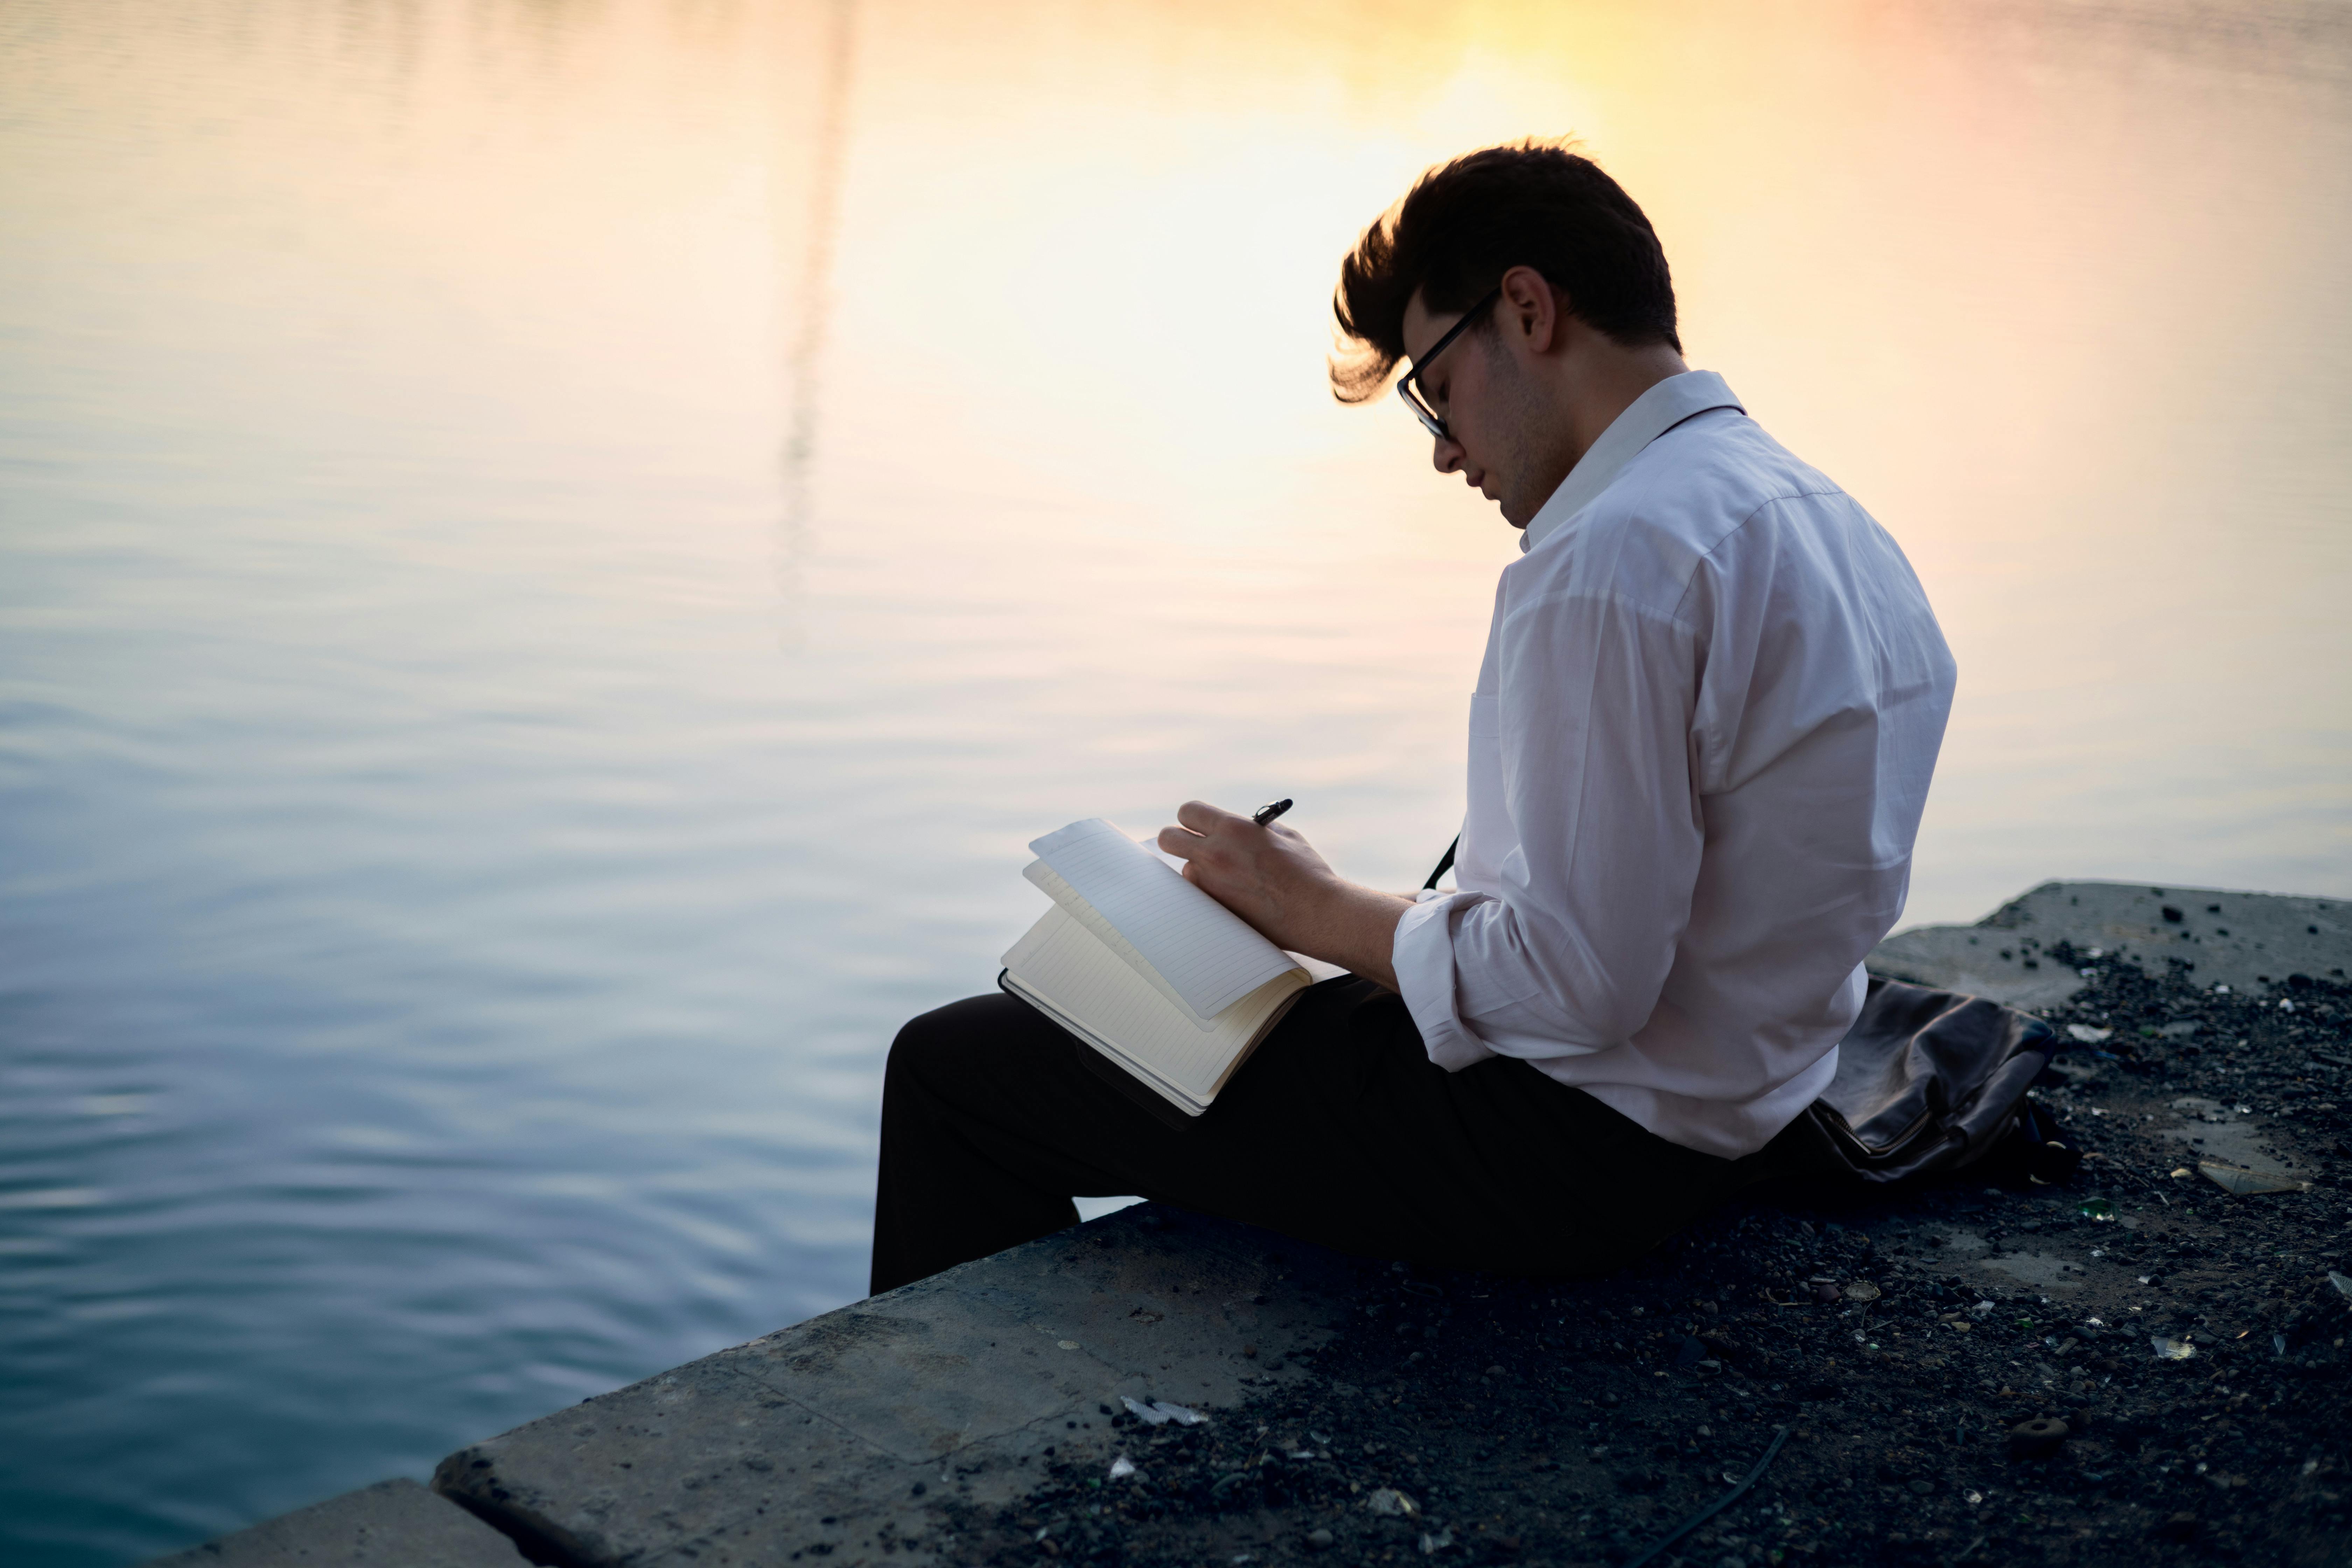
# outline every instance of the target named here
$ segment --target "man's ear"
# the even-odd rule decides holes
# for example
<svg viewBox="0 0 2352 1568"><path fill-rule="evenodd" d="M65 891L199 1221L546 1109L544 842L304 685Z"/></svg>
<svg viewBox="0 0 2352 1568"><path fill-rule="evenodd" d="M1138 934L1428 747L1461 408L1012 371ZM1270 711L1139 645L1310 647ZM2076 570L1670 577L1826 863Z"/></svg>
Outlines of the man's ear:
<svg viewBox="0 0 2352 1568"><path fill-rule="evenodd" d="M1496 310L1506 333L1520 340L1528 350L1538 355L1550 352L1559 339L1570 304L1536 268L1520 264L1505 272L1499 286L1504 299Z"/></svg>

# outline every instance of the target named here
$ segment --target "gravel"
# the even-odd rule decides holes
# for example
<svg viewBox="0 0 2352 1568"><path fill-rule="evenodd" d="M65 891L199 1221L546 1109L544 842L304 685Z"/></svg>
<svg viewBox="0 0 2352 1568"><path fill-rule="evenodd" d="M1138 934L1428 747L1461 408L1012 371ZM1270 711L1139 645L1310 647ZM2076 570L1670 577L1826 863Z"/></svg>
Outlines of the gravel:
<svg viewBox="0 0 2352 1568"><path fill-rule="evenodd" d="M1750 1194L1629 1269L1598 1281L1559 1281L1433 1272L1370 1259L1358 1266L1349 1329L1245 1404L1192 1428L1112 1416L1133 1475L1062 1462L1024 1499L1000 1510L941 1502L958 1563L1155 1564L1490 1563L1622 1565L1734 1489L1785 1427L1790 1436L1753 1488L1654 1560L1717 1568L1759 1563L2352 1563L2352 1298L2329 1277L2352 1268L2352 992L2335 981L2297 976L2262 998L2195 990L2180 971L2157 980L2061 943L2047 952L2091 982L2050 1020L2085 1032L2034 1091L2041 1109L2088 1157L2064 1183L2038 1183L2012 1153L1931 1185L1892 1193L1808 1184ZM2197 1171L2198 1138L2242 1151L2249 1125L2305 1191L2233 1197ZM2192 1347L2185 1359L2159 1359L2158 1339Z"/></svg>

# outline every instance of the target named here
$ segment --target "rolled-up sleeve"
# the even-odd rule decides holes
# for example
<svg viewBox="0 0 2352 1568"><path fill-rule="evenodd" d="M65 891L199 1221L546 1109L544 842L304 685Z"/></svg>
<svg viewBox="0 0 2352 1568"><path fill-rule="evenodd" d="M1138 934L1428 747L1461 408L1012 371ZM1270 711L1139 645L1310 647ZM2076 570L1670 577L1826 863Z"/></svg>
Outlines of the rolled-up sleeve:
<svg viewBox="0 0 2352 1568"><path fill-rule="evenodd" d="M1678 618L1607 596L1560 593L1507 607L1497 625L1489 673L1496 680L1496 753L1501 805L1516 843L1492 866L1492 886L1422 900L1399 922L1391 954L1402 993L1434 1063L1454 1070L1496 1054L1538 1059L1607 1050L1627 1041L1656 1008L1691 911L1706 832L1694 784L1699 634Z"/></svg>
<svg viewBox="0 0 2352 1568"><path fill-rule="evenodd" d="M1479 895L1456 891L1435 897L1423 896L1402 919L1395 933L1391 959L1403 996L1433 1063L1455 1071L1495 1054L1464 1022L1458 1011L1453 924L1456 911L1482 900Z"/></svg>

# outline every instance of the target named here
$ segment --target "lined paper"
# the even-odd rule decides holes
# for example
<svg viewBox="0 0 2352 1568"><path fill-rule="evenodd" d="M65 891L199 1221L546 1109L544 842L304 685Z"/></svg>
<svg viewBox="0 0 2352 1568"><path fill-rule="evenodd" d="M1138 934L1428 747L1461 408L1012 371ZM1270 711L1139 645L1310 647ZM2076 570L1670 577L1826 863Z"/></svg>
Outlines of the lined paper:
<svg viewBox="0 0 2352 1568"><path fill-rule="evenodd" d="M1043 860L1036 860L1024 869L1024 878L1048 894L1064 912L1077 921L1163 996L1171 1005L1203 1031L1216 1028L1214 1021L1195 1016L1176 991L1119 931Z"/></svg>
<svg viewBox="0 0 2352 1568"><path fill-rule="evenodd" d="M1034 840L1029 848L1141 953L1196 1019L1211 1019L1293 965L1290 956L1252 930L1241 917L1169 868L1169 864L1097 816Z"/></svg>
<svg viewBox="0 0 2352 1568"><path fill-rule="evenodd" d="M1179 1107L1195 1115L1207 1106L1251 1047L1307 984L1306 974L1286 963L1281 976L1240 999L1206 1032L1057 903L1003 958L1013 984L1097 1048L1102 1050Z"/></svg>
<svg viewBox="0 0 2352 1568"><path fill-rule="evenodd" d="M1117 827L1100 819L1086 819L1034 840L1029 847L1068 886L1122 936L1174 993L1194 1023L1215 1019L1225 1008L1296 967L1287 955Z"/></svg>

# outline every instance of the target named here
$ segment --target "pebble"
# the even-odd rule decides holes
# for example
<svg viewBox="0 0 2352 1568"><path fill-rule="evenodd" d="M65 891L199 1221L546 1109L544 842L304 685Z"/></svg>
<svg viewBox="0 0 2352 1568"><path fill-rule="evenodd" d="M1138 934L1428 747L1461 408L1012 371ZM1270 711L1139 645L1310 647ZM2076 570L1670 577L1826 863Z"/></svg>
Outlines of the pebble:
<svg viewBox="0 0 2352 1568"><path fill-rule="evenodd" d="M2041 1458L2055 1453L2072 1433L2067 1422L2053 1417L2038 1417L2012 1426L2010 1434L2010 1447L2012 1457L2022 1458Z"/></svg>

